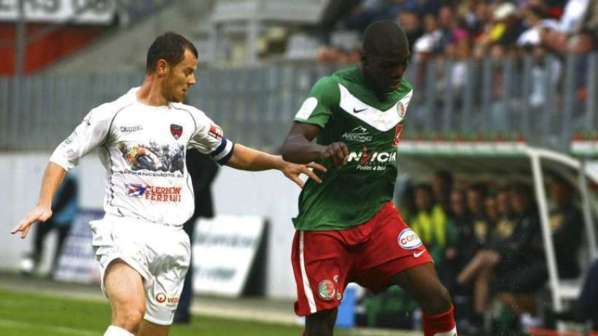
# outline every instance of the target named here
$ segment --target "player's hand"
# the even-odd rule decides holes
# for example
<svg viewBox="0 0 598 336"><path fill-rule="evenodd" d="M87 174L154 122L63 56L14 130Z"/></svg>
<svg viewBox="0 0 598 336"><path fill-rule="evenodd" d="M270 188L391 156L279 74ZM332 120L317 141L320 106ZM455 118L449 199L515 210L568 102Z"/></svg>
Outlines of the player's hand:
<svg viewBox="0 0 598 336"><path fill-rule="evenodd" d="M342 142L334 142L324 148L323 152L321 154L321 159L327 159L331 160L333 164L337 167L344 165L349 154L348 148L346 144Z"/></svg>
<svg viewBox="0 0 598 336"><path fill-rule="evenodd" d="M38 205L29 212L10 233L14 235L20 231L21 239L25 238L30 230L33 224L37 222L43 222L50 218L52 214L52 210L48 207Z"/></svg>
<svg viewBox="0 0 598 336"><path fill-rule="evenodd" d="M291 180L300 187L302 188L304 184L303 180L300 177L301 173L307 176L311 179L318 183L321 183L321 180L318 176L313 170L317 170L322 172L326 172L328 170L323 166L314 162L306 164L297 164L285 161L285 164L281 170L285 176Z"/></svg>

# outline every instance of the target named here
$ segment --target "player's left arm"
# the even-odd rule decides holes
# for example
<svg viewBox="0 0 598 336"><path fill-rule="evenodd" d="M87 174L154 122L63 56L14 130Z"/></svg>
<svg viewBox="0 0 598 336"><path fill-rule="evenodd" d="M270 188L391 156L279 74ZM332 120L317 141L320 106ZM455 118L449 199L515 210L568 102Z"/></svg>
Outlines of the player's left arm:
<svg viewBox="0 0 598 336"><path fill-rule="evenodd" d="M252 171L260 171L274 169L281 171L285 176L294 182L299 186L302 187L304 183L299 176L304 174L316 182L321 183L321 179L311 169L315 169L323 172L327 171L325 167L317 163L297 164L283 160L281 156L274 155L244 146L239 144L235 144L234 149L230 158L225 164L229 166L238 169Z"/></svg>

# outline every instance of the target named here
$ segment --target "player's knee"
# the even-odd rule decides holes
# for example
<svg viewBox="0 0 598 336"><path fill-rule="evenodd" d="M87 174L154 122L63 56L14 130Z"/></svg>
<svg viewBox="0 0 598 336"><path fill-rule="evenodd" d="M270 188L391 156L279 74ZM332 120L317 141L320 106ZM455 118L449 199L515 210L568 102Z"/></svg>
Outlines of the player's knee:
<svg viewBox="0 0 598 336"><path fill-rule="evenodd" d="M444 286L439 283L433 289L428 291L426 296L421 304L423 311L429 314L436 314L440 313L445 312L450 309L451 303L450 293L448 291Z"/></svg>
<svg viewBox="0 0 598 336"><path fill-rule="evenodd" d="M145 308L144 304L128 304L115 311L113 324L130 331L136 331L139 327L144 317L145 312Z"/></svg>

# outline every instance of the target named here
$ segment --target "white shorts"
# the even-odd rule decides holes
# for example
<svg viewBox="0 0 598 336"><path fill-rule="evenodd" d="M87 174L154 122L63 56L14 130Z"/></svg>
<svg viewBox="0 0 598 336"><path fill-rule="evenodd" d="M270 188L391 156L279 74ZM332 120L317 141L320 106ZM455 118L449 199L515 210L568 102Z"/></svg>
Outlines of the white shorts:
<svg viewBox="0 0 598 336"><path fill-rule="evenodd" d="M190 263L191 250L189 238L181 227L168 226L145 222L135 219L106 216L104 219L89 222L93 236L92 243L101 268L102 291L105 295L104 282L105 271L112 261L120 259L137 271L143 277L146 296L146 310L144 319L153 323L161 325L171 325L173 320L183 286L186 273Z"/></svg>

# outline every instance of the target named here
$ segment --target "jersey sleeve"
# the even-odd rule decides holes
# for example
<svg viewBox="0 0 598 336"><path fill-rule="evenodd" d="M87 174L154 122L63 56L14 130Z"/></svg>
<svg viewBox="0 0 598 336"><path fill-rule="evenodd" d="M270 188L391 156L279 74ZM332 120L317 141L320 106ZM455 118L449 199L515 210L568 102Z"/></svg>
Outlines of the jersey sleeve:
<svg viewBox="0 0 598 336"><path fill-rule="evenodd" d="M99 145L104 142L108 135L111 123L116 113L104 105L102 105L93 109L87 114L83 120L67 138L61 142L50 157L50 161L59 165L67 171L71 169L77 165L80 158Z"/></svg>
<svg viewBox="0 0 598 336"><path fill-rule="evenodd" d="M304 102L296 114L294 119L296 122L313 124L324 128L332 115L334 107L338 105L340 95L338 85L338 83L330 77L324 77L317 82L312 88L308 97Z"/></svg>
<svg viewBox="0 0 598 336"><path fill-rule="evenodd" d="M215 161L222 165L226 164L232 155L234 150L234 143L226 138L224 136L222 128L200 111L193 111L192 115L195 120L197 127L189 142L189 146L204 154L211 156Z"/></svg>

